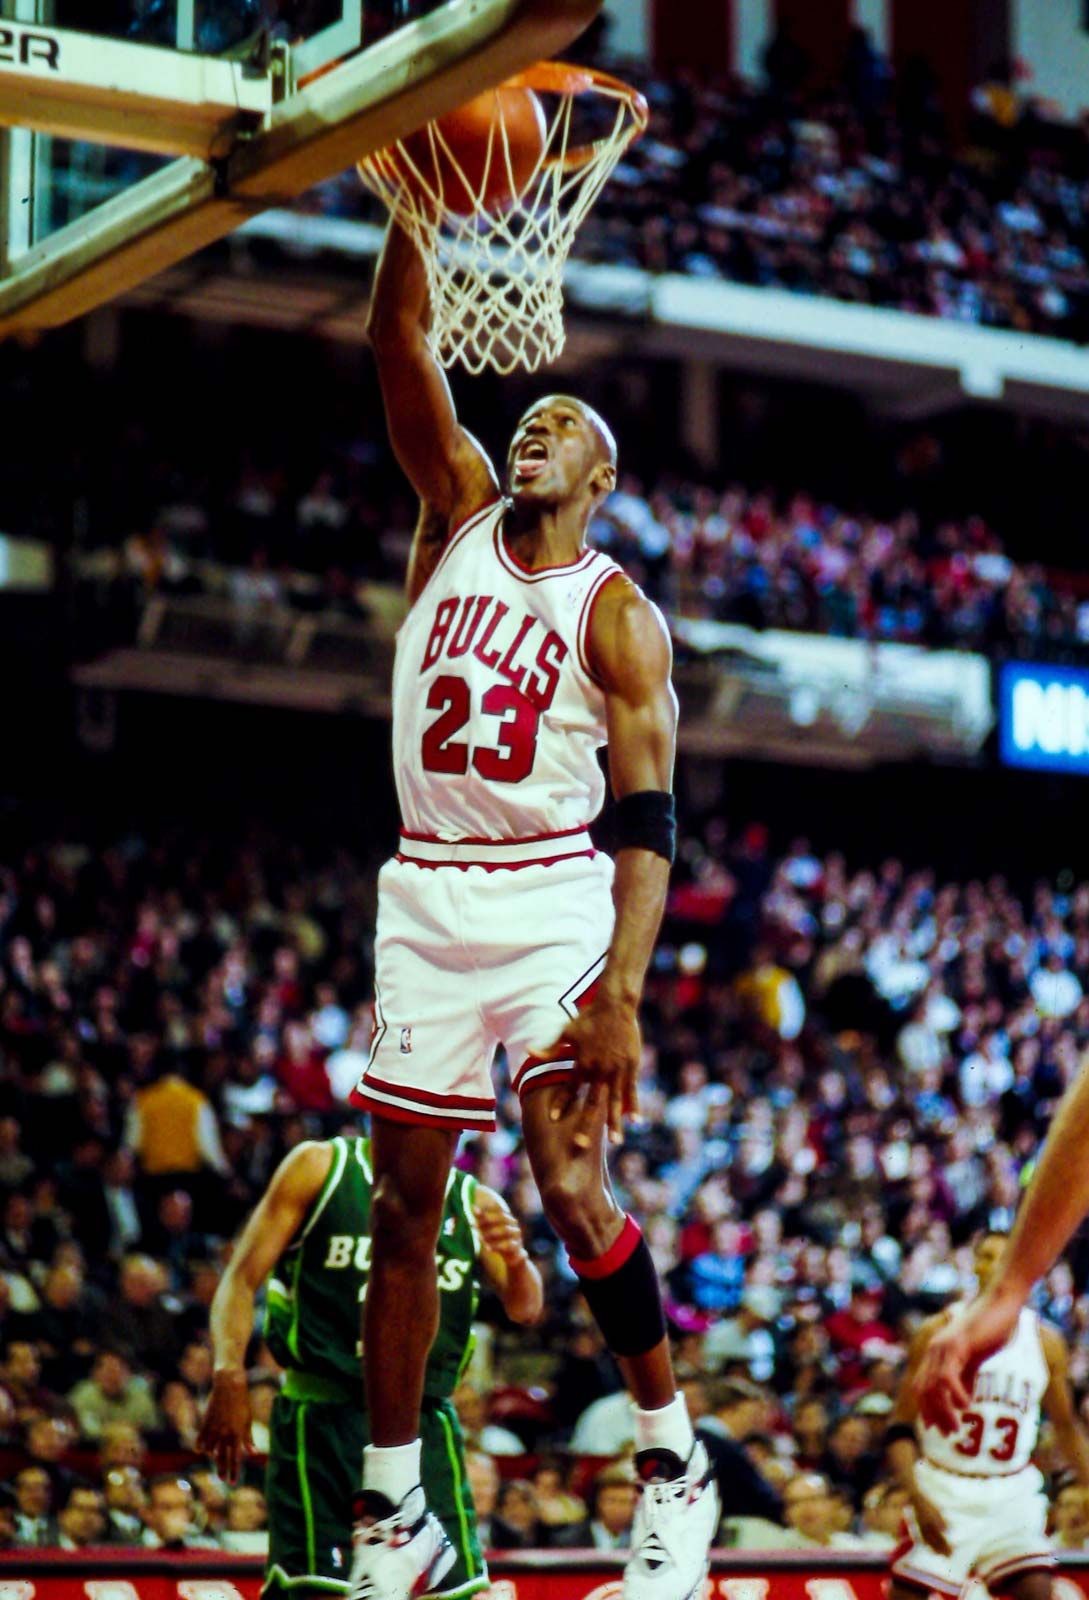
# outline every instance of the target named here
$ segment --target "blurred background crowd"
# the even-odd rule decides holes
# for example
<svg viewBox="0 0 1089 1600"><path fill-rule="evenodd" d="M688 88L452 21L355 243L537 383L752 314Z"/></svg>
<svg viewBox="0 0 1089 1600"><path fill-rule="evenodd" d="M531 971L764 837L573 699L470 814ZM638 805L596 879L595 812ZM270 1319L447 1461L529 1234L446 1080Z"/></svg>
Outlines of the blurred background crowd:
<svg viewBox="0 0 1089 1600"><path fill-rule="evenodd" d="M1089 883L946 882L893 860L862 867L798 841L778 848L758 822L737 827L690 817L646 1004L641 1124L612 1158L620 1198L641 1217L667 1287L670 1320L689 1403L718 1443L733 1541L887 1545L902 1510L877 1448L913 1325L971 1283L971 1240L983 1229L1008 1227L1051 1111L1089 1042ZM211 1379L206 1314L229 1240L288 1148L355 1125L345 1100L362 1066L371 1030L370 950L376 862L275 837L164 833L91 845L58 837L0 871L0 1432L11 1481L10 1538L24 1544L117 1542L259 1548L264 1511L257 1474L230 1492L193 1457L198 1416ZM486 1300L478 1352L456 1400L472 1449L478 1507L497 1548L622 1541L632 1508L630 1411L542 1213L519 1143L516 1104L504 1089L496 1135L466 1141L459 1158L511 1201L547 1281L548 1322L537 1334L511 1336ZM1080 1246L1042 1286L1039 1307L1076 1342L1072 1373L1080 1394L1089 1394L1089 1257ZM278 1380L256 1329L251 1355L258 1445ZM1065 1484L1045 1441L1040 1460L1055 1469L1057 1526Z"/></svg>

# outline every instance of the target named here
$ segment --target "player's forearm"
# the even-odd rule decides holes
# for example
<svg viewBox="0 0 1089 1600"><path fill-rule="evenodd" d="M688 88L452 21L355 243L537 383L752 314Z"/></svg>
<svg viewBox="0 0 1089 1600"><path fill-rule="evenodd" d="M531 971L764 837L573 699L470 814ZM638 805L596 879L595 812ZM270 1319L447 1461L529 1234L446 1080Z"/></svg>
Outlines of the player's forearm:
<svg viewBox="0 0 1089 1600"><path fill-rule="evenodd" d="M210 1311L209 1322L215 1371L244 1371L246 1354L254 1329L255 1296L252 1288L228 1268L215 1294Z"/></svg>
<svg viewBox="0 0 1089 1600"><path fill-rule="evenodd" d="M985 1296L994 1301L1013 1299L1022 1304L1035 1282L1050 1269L1089 1209L1089 1067L1084 1061L1053 1121L1005 1251Z"/></svg>
<svg viewBox="0 0 1089 1600"><path fill-rule="evenodd" d="M1079 1483L1084 1487L1089 1487L1089 1434L1076 1421L1056 1429L1056 1439L1062 1456L1075 1475Z"/></svg>
<svg viewBox="0 0 1089 1600"><path fill-rule="evenodd" d="M512 1322L527 1325L538 1323L543 1313L544 1302L542 1280L537 1269L528 1258L507 1268L507 1278L502 1297L505 1312Z"/></svg>
<svg viewBox="0 0 1089 1600"><path fill-rule="evenodd" d="M628 1006L638 1006L664 911L670 872L669 862L649 850L629 848L620 851L616 858L613 894L615 913L615 927L600 984L601 996Z"/></svg>
<svg viewBox="0 0 1089 1600"><path fill-rule="evenodd" d="M895 1481L901 1487L913 1493L915 1486L915 1467L919 1457L918 1447L913 1440L906 1438L899 1438L889 1445L886 1452L889 1469Z"/></svg>
<svg viewBox="0 0 1089 1600"><path fill-rule="evenodd" d="M430 314L425 268L417 246L396 222L390 222L375 274L367 323L367 331L373 346L380 357L384 346L391 338L403 338L407 331L416 330L426 332Z"/></svg>

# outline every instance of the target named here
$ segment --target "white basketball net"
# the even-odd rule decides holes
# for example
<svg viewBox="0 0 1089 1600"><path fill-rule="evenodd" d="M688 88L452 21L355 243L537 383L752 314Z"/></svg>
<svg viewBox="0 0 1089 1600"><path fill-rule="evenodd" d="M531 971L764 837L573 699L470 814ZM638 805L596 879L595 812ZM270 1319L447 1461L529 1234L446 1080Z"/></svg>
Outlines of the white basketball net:
<svg viewBox="0 0 1089 1600"><path fill-rule="evenodd" d="M359 162L358 171L365 185L377 195L419 246L426 270L431 304L430 344L445 367L460 363L473 374L490 368L506 375L517 368L532 371L556 358L564 348L563 273L576 233L626 148L646 128L647 108L640 94L616 80L591 70L546 63L511 81L556 97L555 112L546 104L547 134L542 154L522 192L502 207L488 205L479 193L468 215L455 214L445 204L440 175L445 164L460 175L458 198L461 203L471 187L437 123L427 125L432 171L425 177L402 141ZM485 172L506 174L508 192L516 190L505 124L497 110L489 130ZM607 127L591 143L577 145L573 137L573 110L578 96L594 94Z"/></svg>

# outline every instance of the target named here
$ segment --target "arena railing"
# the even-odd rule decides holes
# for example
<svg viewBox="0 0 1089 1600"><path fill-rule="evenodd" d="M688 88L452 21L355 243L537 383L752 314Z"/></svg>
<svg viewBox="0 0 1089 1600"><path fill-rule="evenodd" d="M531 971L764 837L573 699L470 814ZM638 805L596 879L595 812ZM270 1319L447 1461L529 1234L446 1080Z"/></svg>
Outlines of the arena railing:
<svg viewBox="0 0 1089 1600"><path fill-rule="evenodd" d="M33 1551L0 1553L0 1594L7 1600L259 1600L262 1566L258 1558L202 1552L164 1553L105 1549L85 1552ZM888 1570L888 1552L753 1549L714 1551L706 1600L884 1600ZM593 1551L540 1551L515 1554L498 1552L488 1557L492 1579L491 1600L619 1600L622 1554ZM1089 1592L1089 1554L1062 1553L1053 1600L1085 1600Z"/></svg>

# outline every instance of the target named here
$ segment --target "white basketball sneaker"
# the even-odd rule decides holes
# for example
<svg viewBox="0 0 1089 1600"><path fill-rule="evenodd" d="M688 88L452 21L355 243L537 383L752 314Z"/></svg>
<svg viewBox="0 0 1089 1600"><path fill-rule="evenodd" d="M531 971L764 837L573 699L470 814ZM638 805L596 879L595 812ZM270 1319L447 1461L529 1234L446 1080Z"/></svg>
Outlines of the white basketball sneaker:
<svg viewBox="0 0 1089 1600"><path fill-rule="evenodd" d="M434 1589L456 1560L456 1553L437 1518L427 1510L423 1489L417 1485L396 1507L386 1496L366 1490L357 1498L352 1539L353 1556L349 1582L350 1600L411 1600Z"/></svg>
<svg viewBox="0 0 1089 1600"><path fill-rule="evenodd" d="M642 1481L633 1524L631 1550L623 1577L623 1600L701 1600L703 1586L709 1570L709 1550L719 1522L719 1500L705 1446L696 1440L686 1463L670 1450L642 1451L635 1460Z"/></svg>

